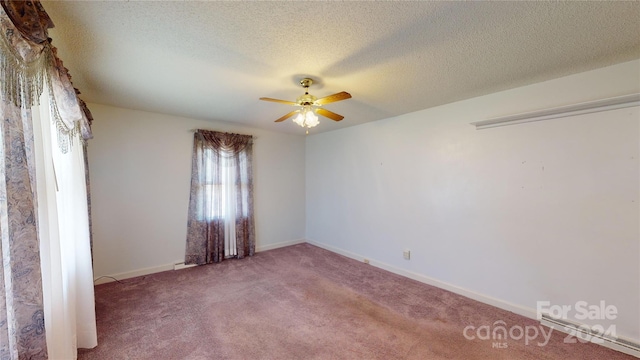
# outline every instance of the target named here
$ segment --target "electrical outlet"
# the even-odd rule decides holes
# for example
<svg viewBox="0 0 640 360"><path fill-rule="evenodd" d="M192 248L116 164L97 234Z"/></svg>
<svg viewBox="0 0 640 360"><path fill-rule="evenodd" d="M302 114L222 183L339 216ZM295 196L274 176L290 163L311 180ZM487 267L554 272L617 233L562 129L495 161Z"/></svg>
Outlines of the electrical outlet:
<svg viewBox="0 0 640 360"><path fill-rule="evenodd" d="M365 257L364 262L365 264L369 264L370 263L369 259L366 259Z"/></svg>
<svg viewBox="0 0 640 360"><path fill-rule="evenodd" d="M410 260L410 250L408 249L404 249L403 254L403 258L406 260Z"/></svg>

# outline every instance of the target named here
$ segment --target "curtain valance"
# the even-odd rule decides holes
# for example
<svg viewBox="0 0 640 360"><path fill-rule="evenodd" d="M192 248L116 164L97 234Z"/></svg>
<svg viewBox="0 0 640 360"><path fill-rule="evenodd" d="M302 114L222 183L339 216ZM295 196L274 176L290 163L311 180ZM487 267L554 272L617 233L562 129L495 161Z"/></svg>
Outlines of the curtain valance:
<svg viewBox="0 0 640 360"><path fill-rule="evenodd" d="M54 24L42 6L40 2L36 1L14 1L2 0L1 4L7 15L16 28L22 35L23 37L32 42L40 44L48 40L48 29L54 27Z"/></svg>
<svg viewBox="0 0 640 360"><path fill-rule="evenodd" d="M79 131L85 141L92 138L90 127L91 115L83 101L78 98L79 91L73 87L70 76L62 61L57 56L57 49L51 45L51 40L48 36L48 29L54 25L39 1L12 1L2 0L0 12L0 76L2 100L26 109L38 104L44 85L49 88L51 106L58 131L59 146L64 153L68 150L70 136Z"/></svg>
<svg viewBox="0 0 640 360"><path fill-rule="evenodd" d="M231 133L212 131L199 129L196 134L202 140L204 140L203 144L210 144L206 147L216 152L221 150L228 153L230 155L234 155L242 151L249 146L253 144L253 137L250 135L246 135Z"/></svg>

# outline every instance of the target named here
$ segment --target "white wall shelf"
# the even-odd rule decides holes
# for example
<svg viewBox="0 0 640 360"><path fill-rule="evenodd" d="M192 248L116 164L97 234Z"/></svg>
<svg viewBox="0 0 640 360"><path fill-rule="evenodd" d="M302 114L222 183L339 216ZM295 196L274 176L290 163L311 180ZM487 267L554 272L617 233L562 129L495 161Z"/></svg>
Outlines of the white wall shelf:
<svg viewBox="0 0 640 360"><path fill-rule="evenodd" d="M640 94L631 94L622 96L580 103L536 111L499 117L471 123L478 130L502 126L513 125L523 123L546 120L565 117L618 109L636 106L640 106Z"/></svg>

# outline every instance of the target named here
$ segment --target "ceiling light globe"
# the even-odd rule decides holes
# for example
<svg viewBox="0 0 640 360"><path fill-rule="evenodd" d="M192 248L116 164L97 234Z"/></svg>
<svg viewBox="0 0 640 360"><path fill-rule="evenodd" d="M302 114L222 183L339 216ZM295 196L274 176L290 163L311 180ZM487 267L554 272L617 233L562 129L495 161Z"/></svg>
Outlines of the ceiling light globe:
<svg viewBox="0 0 640 360"><path fill-rule="evenodd" d="M305 127L304 121L305 119L303 114L301 113L300 113L295 117L294 117L293 121L297 124L302 127Z"/></svg>
<svg viewBox="0 0 640 360"><path fill-rule="evenodd" d="M305 126L309 128L317 126L319 123L318 117L315 115L313 111L307 111L305 115Z"/></svg>

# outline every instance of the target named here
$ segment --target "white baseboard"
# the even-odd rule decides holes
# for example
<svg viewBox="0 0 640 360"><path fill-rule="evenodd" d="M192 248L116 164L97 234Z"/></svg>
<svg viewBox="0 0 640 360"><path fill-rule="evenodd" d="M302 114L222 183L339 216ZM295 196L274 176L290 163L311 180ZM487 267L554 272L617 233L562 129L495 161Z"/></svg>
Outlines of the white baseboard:
<svg viewBox="0 0 640 360"><path fill-rule="evenodd" d="M374 266L399 275L430 285L464 296L477 301L503 309L532 319L536 319L536 309L530 308L515 304L482 294L417 273L406 270L357 254L322 243L313 240L307 239L308 243L339 254L362 262L367 258L370 265Z"/></svg>
<svg viewBox="0 0 640 360"><path fill-rule="evenodd" d="M280 242L272 244L262 245L256 247L256 252L260 252L279 248L294 245L303 243L307 242L307 240L303 238L304 239L298 239L287 241Z"/></svg>
<svg viewBox="0 0 640 360"><path fill-rule="evenodd" d="M307 243L311 244L335 253L363 262L367 259L369 264L385 270L423 283L437 287L498 308L509 311L534 320L538 320L537 317L536 309L515 304L476 292L454 285L423 275L409 271L357 254L329 245L312 240L307 239ZM597 344L637 357L638 353L628 348L620 346L607 342ZM631 343L635 341L621 337L620 336L619 338Z"/></svg>
<svg viewBox="0 0 640 360"><path fill-rule="evenodd" d="M175 265L174 263L151 267L150 267L127 272L118 273L116 274L99 276L94 279L94 285L97 285L116 281L117 280L122 280L135 277L142 276L164 271L173 270Z"/></svg>
<svg viewBox="0 0 640 360"><path fill-rule="evenodd" d="M199 265L195 264L186 264L182 261L183 262L179 261L175 263L173 267L173 270L179 270L194 267Z"/></svg>
<svg viewBox="0 0 640 360"><path fill-rule="evenodd" d="M179 270L196 266L198 265L185 265L183 260L176 260L174 263L166 264L132 271L100 276L94 279L94 284L97 285L116 281L116 280L122 280L170 270ZM256 247L256 252L260 252L297 244L306 243L306 239L296 239L277 243L264 245Z"/></svg>

